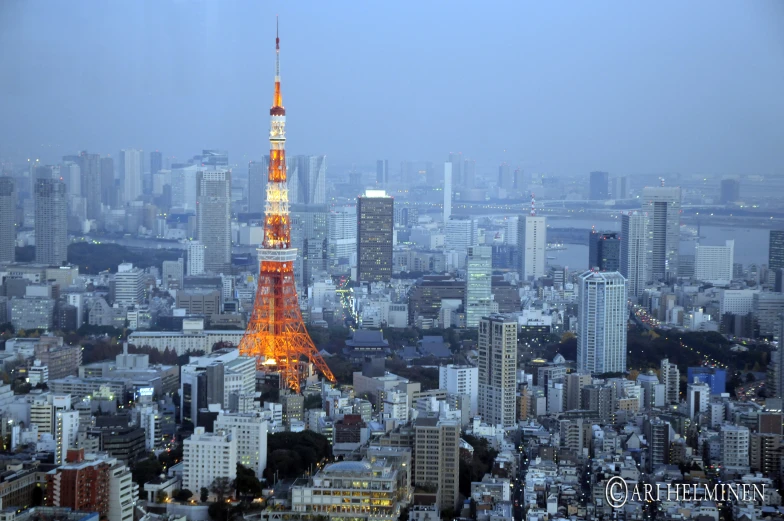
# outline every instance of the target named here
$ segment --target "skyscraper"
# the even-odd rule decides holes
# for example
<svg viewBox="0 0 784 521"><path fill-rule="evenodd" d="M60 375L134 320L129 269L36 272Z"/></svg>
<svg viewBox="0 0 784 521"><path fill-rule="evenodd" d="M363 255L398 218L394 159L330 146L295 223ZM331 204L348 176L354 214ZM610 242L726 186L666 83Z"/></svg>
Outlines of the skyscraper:
<svg viewBox="0 0 784 521"><path fill-rule="evenodd" d="M447 162L452 164L452 175L453 187L458 188L464 187L464 162L462 153L458 152L459 153L450 153Z"/></svg>
<svg viewBox="0 0 784 521"><path fill-rule="evenodd" d="M228 169L229 163L227 150L211 149L203 149L202 155L195 158L200 165L210 167L217 170L224 169Z"/></svg>
<svg viewBox="0 0 784 521"><path fill-rule="evenodd" d="M123 189L123 203L134 201L142 194L142 163L143 165L142 151L133 149L120 150L119 160L120 164L120 177Z"/></svg>
<svg viewBox="0 0 784 521"><path fill-rule="evenodd" d="M67 261L67 207L66 203L67 197L65 183L52 179L38 179L35 183L34 191L35 211L35 259L36 263L59 266Z"/></svg>
<svg viewBox="0 0 784 521"><path fill-rule="evenodd" d="M716 285L725 285L729 284L733 277L734 253L734 240L726 240L724 246L717 246L697 245L695 248L695 254L694 277L698 280L710 283Z"/></svg>
<svg viewBox="0 0 784 521"><path fill-rule="evenodd" d="M102 188L101 184L100 157L98 154L89 154L85 151L82 151L79 157L80 161L80 170L81 196L85 198L87 209L86 214L88 219L99 219L101 216L101 194Z"/></svg>
<svg viewBox="0 0 784 521"><path fill-rule="evenodd" d="M16 234L16 193L15 182L12 177L0 176L0 262L13 262L15 258Z"/></svg>
<svg viewBox="0 0 784 521"><path fill-rule="evenodd" d="M295 262L295 275L298 285L302 288L307 288L314 276L327 268L327 219L329 207L325 204L295 204L291 206L292 228L292 247L297 248L300 254Z"/></svg>
<svg viewBox="0 0 784 521"><path fill-rule="evenodd" d="M267 174L269 163L269 156L264 156L261 161L250 161L248 169L248 212L264 214L265 210Z"/></svg>
<svg viewBox="0 0 784 521"><path fill-rule="evenodd" d="M666 404L679 403L680 389L680 372L676 364L669 363L669 360L665 358L661 360L660 368L661 380L665 387L665 396Z"/></svg>
<svg viewBox="0 0 784 521"><path fill-rule="evenodd" d="M153 176L161 170L163 165L162 157L162 153L157 150L150 153L150 175Z"/></svg>
<svg viewBox="0 0 784 521"><path fill-rule="evenodd" d="M226 170L216 170L212 171L201 171L198 175L197 224L199 241L204 245L204 270L216 273L230 273L231 267L231 213L230 209L231 177L231 172Z"/></svg>
<svg viewBox="0 0 784 521"><path fill-rule="evenodd" d="M478 368L478 403L479 413L488 425L500 425L511 428L516 422L515 400L517 361L517 337L518 325L516 317L495 314L481 319L479 325L478 348L479 357Z"/></svg>
<svg viewBox="0 0 784 521"><path fill-rule="evenodd" d="M387 282L391 279L392 271L393 225L394 215L394 199L386 194L383 190L368 190L357 199L357 280L361 282Z"/></svg>
<svg viewBox="0 0 784 521"><path fill-rule="evenodd" d="M117 189L115 181L114 168L114 163L113 158L110 157L100 158L101 199L101 202L108 207L113 207L117 206Z"/></svg>
<svg viewBox="0 0 784 521"><path fill-rule="evenodd" d="M61 168L61 178L66 184L69 195L77 196L81 196L81 172L80 161L72 161L74 160L64 158Z"/></svg>
<svg viewBox="0 0 784 521"><path fill-rule="evenodd" d="M289 196L292 203L309 204L326 204L326 156L310 156L300 155L291 159L291 163L289 168L290 174L288 180Z"/></svg>
<svg viewBox="0 0 784 521"><path fill-rule="evenodd" d="M518 222L518 253L520 261L520 267L519 271L521 280L526 281L533 279L535 280L544 276L545 270L546 235L546 221L545 217L537 217L532 208L531 215L524 216L520 216Z"/></svg>
<svg viewBox="0 0 784 521"><path fill-rule="evenodd" d="M466 271L466 287L465 300L466 326L470 328L477 327L482 317L487 316L491 313L492 297L492 247L473 245L467 248Z"/></svg>
<svg viewBox="0 0 784 521"><path fill-rule="evenodd" d="M592 230L589 239L589 269L597 269L600 271L618 271L620 268L621 240L617 233L602 233Z"/></svg>
<svg viewBox="0 0 784 521"><path fill-rule="evenodd" d="M505 190L510 191L514 189L514 180L513 171L511 167L508 163L504 162L499 166L498 177L498 187Z"/></svg>
<svg viewBox="0 0 784 521"><path fill-rule="evenodd" d="M609 196L609 176L607 172L594 171L590 173L589 199L594 200L606 200Z"/></svg>
<svg viewBox="0 0 784 521"><path fill-rule="evenodd" d="M330 265L344 264L348 264L352 256L357 253L357 210L355 206L336 207L328 216L328 257Z"/></svg>
<svg viewBox="0 0 784 521"><path fill-rule="evenodd" d="M462 192L462 191L467 189L471 189L475 187L475 178L476 164L475 160L465 159L463 166L463 178L461 184L457 185L457 189Z"/></svg>
<svg viewBox="0 0 784 521"><path fill-rule="evenodd" d="M187 249L187 273L189 276L196 275L202 275L205 271L205 245L199 241L189 241Z"/></svg>
<svg viewBox="0 0 784 521"><path fill-rule="evenodd" d="M649 278L650 250L651 246L649 222L648 217L640 212L632 212L621 216L621 235L620 272L627 280L628 294L629 298L636 298L641 295Z"/></svg>
<svg viewBox="0 0 784 521"><path fill-rule="evenodd" d="M720 190L720 199L722 204L732 203L740 200L740 185L738 179L725 179L721 181Z"/></svg>
<svg viewBox="0 0 784 521"><path fill-rule="evenodd" d="M443 204L443 222L447 223L451 217L452 197L452 185L453 163L447 162L444 165L444 181Z"/></svg>
<svg viewBox="0 0 784 521"><path fill-rule="evenodd" d="M769 255L768 266L769 270L774 271L784 268L784 230L771 230L769 233Z"/></svg>
<svg viewBox="0 0 784 521"><path fill-rule="evenodd" d="M587 271L580 276L578 315L579 329L577 347L577 361L578 371L597 374L622 372L626 371L626 350L628 311L626 305L626 280L619 272L603 272Z"/></svg>
<svg viewBox="0 0 784 521"><path fill-rule="evenodd" d="M376 184L380 187L385 187L389 181L389 167L388 160L384 159L385 160L377 160L376 165Z"/></svg>
<svg viewBox="0 0 784 521"><path fill-rule="evenodd" d="M414 435L413 459L414 461L413 484L424 487L428 486L438 493L438 502L442 508L457 509L460 501L458 470L459 466L460 438L461 425L459 419L448 419L442 418L436 413L426 413L419 415L413 423Z"/></svg>
<svg viewBox="0 0 784 521"><path fill-rule="evenodd" d="M642 197L642 209L647 214L650 221L652 243L651 252L651 275L653 281L665 281L677 277L679 256L680 234L681 189L677 187L661 187L644 187Z"/></svg>

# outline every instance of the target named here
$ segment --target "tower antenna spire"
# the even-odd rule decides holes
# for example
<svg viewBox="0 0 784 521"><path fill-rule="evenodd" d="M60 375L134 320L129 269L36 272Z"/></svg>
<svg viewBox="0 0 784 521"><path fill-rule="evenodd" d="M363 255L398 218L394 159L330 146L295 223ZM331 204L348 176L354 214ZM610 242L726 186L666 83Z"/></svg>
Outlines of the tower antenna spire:
<svg viewBox="0 0 784 521"><path fill-rule="evenodd" d="M531 207L530 214L532 217L536 216L535 201L535 195L532 191L531 196Z"/></svg>

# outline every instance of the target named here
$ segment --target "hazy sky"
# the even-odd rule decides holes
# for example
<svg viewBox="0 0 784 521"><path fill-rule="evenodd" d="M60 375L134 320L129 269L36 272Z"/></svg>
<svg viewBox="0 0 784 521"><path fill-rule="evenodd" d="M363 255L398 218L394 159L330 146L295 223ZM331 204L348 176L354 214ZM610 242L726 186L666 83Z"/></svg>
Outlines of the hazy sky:
<svg viewBox="0 0 784 521"><path fill-rule="evenodd" d="M450 151L461 151L489 171L503 159L541 173L569 174L601 169L616 173L784 174L784 1L771 1L497 2L461 1L392 2L142 1L115 2L2 0L0 8L0 156L14 160L36 155L49 162L80 149L115 155L120 148L160 149L166 156L189 157L205 147L228 148L232 162L259 157L267 151L268 111L273 94L275 13L280 13L284 104L288 110L288 153L328 154L331 164L369 164L377 158L389 158L394 172L401 158L444 160Z"/></svg>

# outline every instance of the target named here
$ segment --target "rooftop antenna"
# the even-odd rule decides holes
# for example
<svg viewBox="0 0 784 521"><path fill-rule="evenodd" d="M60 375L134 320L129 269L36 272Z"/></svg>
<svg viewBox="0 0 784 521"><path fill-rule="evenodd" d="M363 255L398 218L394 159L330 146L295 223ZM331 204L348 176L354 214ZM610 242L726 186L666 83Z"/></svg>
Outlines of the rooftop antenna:
<svg viewBox="0 0 784 521"><path fill-rule="evenodd" d="M660 186L663 187L665 186L665 181L663 177L661 177L659 178L660 182Z"/></svg>
<svg viewBox="0 0 784 521"><path fill-rule="evenodd" d="M531 209L530 214L533 218L534 217L536 216L535 203L535 195L532 191L531 196Z"/></svg>

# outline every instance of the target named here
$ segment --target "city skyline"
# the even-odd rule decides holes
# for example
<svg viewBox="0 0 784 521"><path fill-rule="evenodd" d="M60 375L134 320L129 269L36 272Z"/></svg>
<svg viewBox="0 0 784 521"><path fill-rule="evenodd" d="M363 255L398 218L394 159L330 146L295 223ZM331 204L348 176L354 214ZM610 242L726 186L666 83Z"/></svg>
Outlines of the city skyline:
<svg viewBox="0 0 784 521"><path fill-rule="evenodd" d="M476 160L479 173L491 173L502 161L532 171L559 175L596 170L629 174L681 172L733 176L744 172L773 175L784 160L779 144L784 137L777 121L784 112L784 102L775 93L784 89L784 58L770 26L783 7L776 2L759 2L748 6L725 2L627 6L619 11L600 6L571 6L568 15L554 6L503 4L486 9L467 4L461 9L376 7L385 24L370 24L361 14L316 4L264 7L247 2L190 4L137 2L121 8L93 3L53 7L44 13L23 3L5 4L3 21L20 20L37 26L35 41L16 24L0 24L0 43L16 49L1 59L10 81L1 88L0 113L16 124L0 131L0 157L16 161L32 156L48 163L84 148L115 156L122 149L162 150L167 157L187 158L195 147L230 149L236 165L261 159L265 152L264 133L256 123L268 100L258 93L274 64L263 52L262 27L278 14L292 35L286 68L292 84L290 126L298 137L291 145L292 154L329 155L336 166L363 165L371 173L378 159L389 159L392 176L403 159L443 161L450 152L462 152L464 158ZM230 82L186 82L189 73L219 62ZM95 35L52 39L61 25L75 25L100 19ZM101 126L74 124L76 111L112 114L114 133ZM58 70L58 90L30 81L48 67ZM472 32L472 38L435 38L441 25ZM337 120L354 130L347 141L329 130ZM750 61L757 64L755 80L738 73ZM409 135L410 113L416 114L416 140L395 138ZM445 81L457 68L466 70L464 82ZM413 36L402 38L390 28L407 24ZM197 44L185 46L190 29L201 32ZM487 95L480 111L474 101L480 91ZM132 35L123 40L107 37L116 31ZM226 23L233 29L231 38L222 38ZM88 45L91 37L102 39L100 48ZM360 110L344 112L346 101ZM699 39L693 39L693 27L700 26ZM725 34L743 34L728 42ZM321 78L316 89L309 77ZM518 34L510 46L507 35Z"/></svg>

